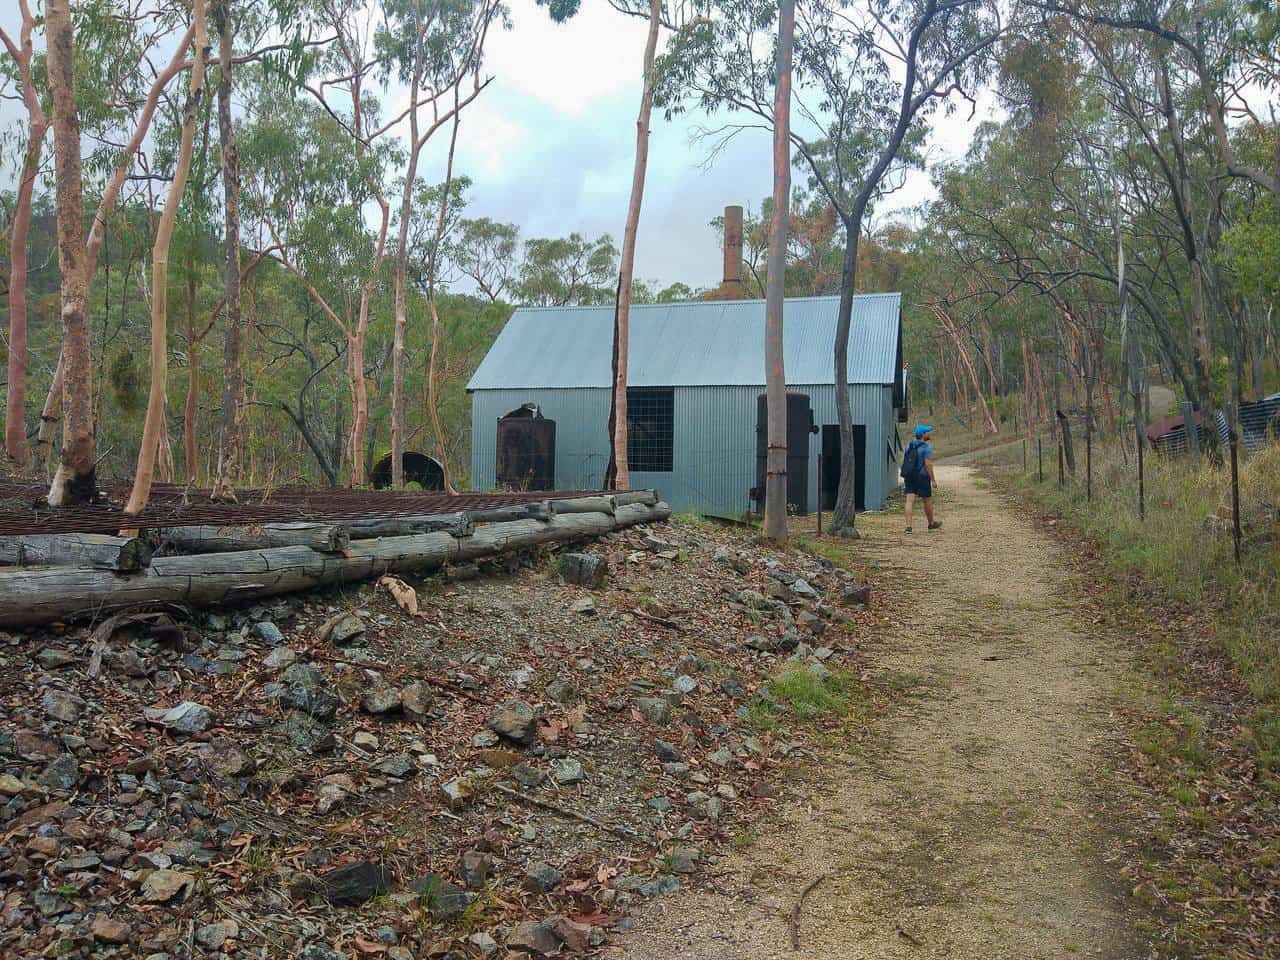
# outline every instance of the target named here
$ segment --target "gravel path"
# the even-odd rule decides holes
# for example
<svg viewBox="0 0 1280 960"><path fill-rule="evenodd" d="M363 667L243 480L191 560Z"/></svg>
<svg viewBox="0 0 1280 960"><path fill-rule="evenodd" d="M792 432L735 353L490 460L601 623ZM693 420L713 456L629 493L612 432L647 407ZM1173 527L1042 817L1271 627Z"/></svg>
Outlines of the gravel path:
<svg viewBox="0 0 1280 960"><path fill-rule="evenodd" d="M963 960L1060 960L1073 957L1132 958L1146 956L1104 853L1108 845L1095 774L1113 730L1106 700L1122 670L1122 651L1072 615L1059 593L1066 572L1055 562L1051 542L963 466L940 466L942 532L903 534L900 512L862 518L859 550L877 562L898 593L879 669L898 677L908 693L886 722L885 735L859 756L836 743L802 789L807 799L784 808L752 846L723 860L706 888L655 903L616 955L640 960L671 958L959 958ZM791 951L787 919L800 889L822 874L827 878L806 898L799 928L801 950Z"/></svg>

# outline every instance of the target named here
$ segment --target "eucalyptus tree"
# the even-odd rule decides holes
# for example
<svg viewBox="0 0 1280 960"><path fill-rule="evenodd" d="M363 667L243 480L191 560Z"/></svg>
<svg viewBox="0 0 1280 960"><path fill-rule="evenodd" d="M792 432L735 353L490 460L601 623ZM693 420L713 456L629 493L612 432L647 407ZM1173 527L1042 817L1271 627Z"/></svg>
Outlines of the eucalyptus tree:
<svg viewBox="0 0 1280 960"><path fill-rule="evenodd" d="M516 298L523 305L540 306L589 305L606 303L615 296L615 290L609 280L616 274L618 251L607 233L593 240L575 232L564 238L531 238L526 240L513 291Z"/></svg>
<svg viewBox="0 0 1280 960"><path fill-rule="evenodd" d="M51 96L55 155L55 180L58 214L58 250L61 290L66 420L61 457L48 496L49 505L58 506L91 500L96 494L88 304L88 259L84 250L83 199L80 128L76 104L75 43L69 0L46 0L45 24L48 41L48 76Z"/></svg>
<svg viewBox="0 0 1280 960"><path fill-rule="evenodd" d="M421 0L398 0L384 4L385 22L375 41L384 61L384 79L394 74L409 88L407 162L401 193L398 239L395 262L395 320L393 350L393 390L391 424L393 487L404 487L403 459L405 430L405 338L409 224L415 196L420 154L433 135L471 103L491 81L482 75L485 42L492 25L506 21L506 7L498 0L434 0L430 5Z"/></svg>
<svg viewBox="0 0 1280 960"><path fill-rule="evenodd" d="M486 217L471 219L461 219L456 237L449 243L449 255L458 270L467 277L491 303L501 300L512 285L519 244L519 228L516 224L498 222Z"/></svg>
<svg viewBox="0 0 1280 960"><path fill-rule="evenodd" d="M22 469L28 462L25 416L28 351L27 346L27 324L28 240L34 188L39 171L43 143L50 121L44 110L33 73L36 18L28 0L19 0L21 23L16 41L0 26L0 40L11 59L2 63L0 90L13 78L27 114L26 141L22 152L23 160L17 174L17 184L10 227L10 270L8 294L9 322L5 426L5 447L7 455Z"/></svg>
<svg viewBox="0 0 1280 960"><path fill-rule="evenodd" d="M172 180L156 231L153 254L150 368L151 383L137 466L130 495L124 509L126 516L138 515L148 503L162 433L165 429L165 405L168 367L167 320L168 258L173 229L191 165L198 107L204 87L205 69L209 46L204 0L193 0L194 60L190 74L188 96L184 107L179 149Z"/></svg>
<svg viewBox="0 0 1280 960"><path fill-rule="evenodd" d="M920 161L928 117L939 108L952 109L957 96L970 96L989 71L992 49L1006 31L1006 6L990 0L868 0L855 4L830 0L811 0L797 8L794 115L801 121L791 130L791 140L813 183L834 208L846 233L834 358L834 381L841 442L840 480L832 524L832 533L854 537L855 469L848 384L848 354L853 298L857 283L858 247L864 219L875 203L898 186L907 167ZM671 115L695 99L704 109L748 115L746 123L731 122L720 134L729 138L748 126L772 126L774 72L770 61L756 52L771 47L769 36L776 28L777 6L767 0L717 0L711 21L678 36L664 57L661 101Z"/></svg>
<svg viewBox="0 0 1280 960"><path fill-rule="evenodd" d="M84 83L77 93L78 126L92 135L101 145L89 155L89 171L110 170L101 186L97 208L85 240L84 275L86 304L90 293L110 214L116 209L122 190L132 174L161 100L170 83L193 64L187 58L194 35L193 24L180 33L173 26L173 19L162 7L155 15L141 18L117 18L91 6L75 33L78 72L93 70L94 83ZM67 357L64 343L41 413L37 436L37 458L47 462L68 392L65 383ZM167 64L161 67L151 63L151 52L171 42L178 36ZM89 95L109 90L118 91L118 99L107 102ZM144 23L155 25L148 32L130 33L124 30Z"/></svg>

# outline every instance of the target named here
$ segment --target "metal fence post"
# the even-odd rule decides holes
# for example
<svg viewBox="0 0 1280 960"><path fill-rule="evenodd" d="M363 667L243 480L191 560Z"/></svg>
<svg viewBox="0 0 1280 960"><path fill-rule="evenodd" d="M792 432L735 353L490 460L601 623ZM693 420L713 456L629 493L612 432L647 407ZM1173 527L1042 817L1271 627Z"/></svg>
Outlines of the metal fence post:
<svg viewBox="0 0 1280 960"><path fill-rule="evenodd" d="M1087 502L1092 502L1092 432L1091 427L1086 430L1086 494ZM1091 425L1091 414L1088 414L1087 425Z"/></svg>
<svg viewBox="0 0 1280 960"><path fill-rule="evenodd" d="M1229 429L1232 506L1234 559L1237 566L1241 565L1241 545L1242 533L1240 515L1238 472L1238 435L1234 426Z"/></svg>
<svg viewBox="0 0 1280 960"><path fill-rule="evenodd" d="M1058 486L1060 490L1064 489L1065 483L1064 458L1064 450L1062 441L1059 439L1057 451L1058 457Z"/></svg>
<svg viewBox="0 0 1280 960"><path fill-rule="evenodd" d="M1038 482L1042 484L1044 482L1043 473L1043 461L1042 438L1037 435L1037 448L1038 470Z"/></svg>
<svg viewBox="0 0 1280 960"><path fill-rule="evenodd" d="M1140 425L1137 431L1137 453L1139 510L1140 520L1145 522L1145 488L1144 465L1145 431Z"/></svg>
<svg viewBox="0 0 1280 960"><path fill-rule="evenodd" d="M818 459L818 479L819 483L818 487L817 506L817 532L819 536L822 534L822 501L824 493L824 460L823 455L819 452Z"/></svg>
<svg viewBox="0 0 1280 960"><path fill-rule="evenodd" d="M1024 475L1027 473L1027 443L1025 437L1022 441L1022 463Z"/></svg>

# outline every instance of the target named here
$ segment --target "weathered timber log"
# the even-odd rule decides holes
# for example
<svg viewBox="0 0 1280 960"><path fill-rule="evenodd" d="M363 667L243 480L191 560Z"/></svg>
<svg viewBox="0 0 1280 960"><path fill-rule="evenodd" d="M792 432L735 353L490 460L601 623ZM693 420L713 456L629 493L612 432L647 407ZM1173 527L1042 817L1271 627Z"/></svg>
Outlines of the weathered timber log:
<svg viewBox="0 0 1280 960"><path fill-rule="evenodd" d="M553 502L556 515L582 513L603 513L613 517L616 507L616 503L614 497L610 495L598 495L586 497L558 499Z"/></svg>
<svg viewBox="0 0 1280 960"><path fill-rule="evenodd" d="M633 504L641 504L651 506L659 504L659 496L656 490L646 489L648 490L640 490L619 492L612 495L617 507Z"/></svg>
<svg viewBox="0 0 1280 960"><path fill-rule="evenodd" d="M550 501L537 501L523 504L468 511L468 515L475 524L496 523L516 521L526 519L534 519L545 522L552 520L556 512L554 504Z"/></svg>
<svg viewBox="0 0 1280 960"><path fill-rule="evenodd" d="M434 532L444 532L456 537L469 537L474 529L473 519L466 511L445 514L363 519L339 521L341 525L347 529L352 540L360 540L384 537L399 537Z"/></svg>
<svg viewBox="0 0 1280 960"><path fill-rule="evenodd" d="M193 554L240 551L288 546L305 546L321 552L340 552L346 548L351 538L344 524L312 522L292 522L288 523L270 523L253 526L223 526L201 525L164 528L158 532L161 545L169 545L180 552Z"/></svg>
<svg viewBox="0 0 1280 960"><path fill-rule="evenodd" d="M20 566L53 565L84 567L125 572L139 570L149 563L152 552L149 545L136 537L119 537L100 534L66 533L62 534L41 534L0 537L0 563Z"/></svg>
<svg viewBox="0 0 1280 960"><path fill-rule="evenodd" d="M407 536L353 541L342 554L325 554L301 545L256 550L154 558L150 567L130 574L62 566L0 572L0 626L17 627L88 616L157 603L176 603L196 607L236 602L369 578L388 572L417 572L435 569L454 559L474 559L545 542L582 539L634 524L668 519L671 510L664 502L653 506L635 504L620 508L612 518L604 514L574 514L544 522L530 519L481 527L473 536L459 539L444 531Z"/></svg>

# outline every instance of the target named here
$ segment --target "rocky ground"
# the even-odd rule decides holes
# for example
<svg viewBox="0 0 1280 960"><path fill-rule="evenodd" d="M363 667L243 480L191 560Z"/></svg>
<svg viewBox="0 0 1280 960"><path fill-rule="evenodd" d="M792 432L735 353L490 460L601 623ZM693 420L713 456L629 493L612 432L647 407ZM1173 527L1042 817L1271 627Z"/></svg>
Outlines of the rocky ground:
<svg viewBox="0 0 1280 960"><path fill-rule="evenodd" d="M745 533L691 521L620 532L588 545L503 559L408 586L399 581L186 617L178 613L0 636L0 957L302 957L312 960L593 953L643 904L704 881L741 831L777 804L789 766L806 758L805 730L767 682L783 668L817 676L860 668L860 639L870 636L876 600L854 575L810 554L763 549Z"/></svg>

